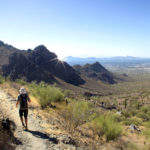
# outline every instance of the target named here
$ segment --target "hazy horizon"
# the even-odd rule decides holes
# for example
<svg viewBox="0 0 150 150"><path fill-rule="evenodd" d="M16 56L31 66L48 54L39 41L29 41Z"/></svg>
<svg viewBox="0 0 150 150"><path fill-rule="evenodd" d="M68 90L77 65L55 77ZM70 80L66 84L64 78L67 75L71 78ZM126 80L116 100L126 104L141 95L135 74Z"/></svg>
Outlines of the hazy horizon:
<svg viewBox="0 0 150 150"><path fill-rule="evenodd" d="M78 0L74 1L66 0L47 0L43 1L37 0L21 0L23 1L16 0L10 1L6 0L1 2L0 8L1 26L0 30L1 36L1 40L17 48L22 49L26 49L30 48L33 49L37 46L41 44L45 45L49 50L56 53L60 59L61 59L67 56L84 57L105 57L122 56L145 57L150 57L150 42L149 44L150 38L150 19L149 21L150 13L150 1L146 0L131 0L133 1L128 0L124 1L116 0L93 0L95 1L85 0L82 1Z"/></svg>
<svg viewBox="0 0 150 150"><path fill-rule="evenodd" d="M124 55L120 56L122 55L108 55L110 56L106 55L108 56L104 55L95 56L89 55L79 55L81 56L75 55L67 55L63 57L60 57L59 56L55 51L51 51L46 45L44 45L49 51L55 53L58 57L58 58L60 58L60 60L62 60L68 57L73 57L77 58L75 57L80 58L93 58L91 57L96 58L104 58L119 57L131 57L146 58L150 58L150 56L148 56L146 57L147 56L143 57L138 56ZM4 44L7 44L12 46L18 49L20 48L14 46L13 44L7 43L7 42L0 39L0 41L4 42ZM42 45L44 44L41 44L36 46L32 48L30 48L30 47L26 49L19 49L21 50L25 50L32 49L32 50L38 46Z"/></svg>

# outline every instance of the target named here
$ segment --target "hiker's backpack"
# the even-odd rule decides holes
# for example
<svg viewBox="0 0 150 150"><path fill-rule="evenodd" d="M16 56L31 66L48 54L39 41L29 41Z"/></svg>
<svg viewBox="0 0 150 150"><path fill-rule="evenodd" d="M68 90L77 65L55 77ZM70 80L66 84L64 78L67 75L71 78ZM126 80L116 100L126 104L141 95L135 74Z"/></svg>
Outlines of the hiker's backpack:
<svg viewBox="0 0 150 150"><path fill-rule="evenodd" d="M21 97L21 107L23 108L27 108L27 97L28 99L27 94L22 94L20 95Z"/></svg>

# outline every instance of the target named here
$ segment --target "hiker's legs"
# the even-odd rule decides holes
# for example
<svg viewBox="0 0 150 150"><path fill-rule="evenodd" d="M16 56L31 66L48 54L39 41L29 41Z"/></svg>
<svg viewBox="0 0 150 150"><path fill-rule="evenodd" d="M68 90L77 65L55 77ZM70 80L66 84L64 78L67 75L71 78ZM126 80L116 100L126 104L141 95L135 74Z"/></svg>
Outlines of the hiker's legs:
<svg viewBox="0 0 150 150"><path fill-rule="evenodd" d="M28 124L28 117L27 119L28 114L28 110L25 110L24 113L25 122L26 128L27 130Z"/></svg>
<svg viewBox="0 0 150 150"><path fill-rule="evenodd" d="M25 124L27 128L28 126L28 120L29 119L25 118Z"/></svg>
<svg viewBox="0 0 150 150"><path fill-rule="evenodd" d="M19 110L20 119L23 126L24 126L23 117L23 111L21 110Z"/></svg>
<svg viewBox="0 0 150 150"><path fill-rule="evenodd" d="M24 126L23 117L20 117L20 119L22 123L23 127Z"/></svg>

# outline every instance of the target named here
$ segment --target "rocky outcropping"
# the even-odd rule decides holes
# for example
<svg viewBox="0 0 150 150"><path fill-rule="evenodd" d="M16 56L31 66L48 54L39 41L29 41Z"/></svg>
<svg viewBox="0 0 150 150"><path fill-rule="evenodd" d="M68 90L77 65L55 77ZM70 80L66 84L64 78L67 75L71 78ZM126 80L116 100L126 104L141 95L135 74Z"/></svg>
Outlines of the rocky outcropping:
<svg viewBox="0 0 150 150"><path fill-rule="evenodd" d="M29 82L34 81L36 80L37 82L44 81L48 83L50 83L57 82L57 81L56 77L68 83L75 85L83 84L85 82L84 81L73 68L66 63L61 61L58 59L56 54L49 51L44 45L40 45L33 50L30 49L26 51L17 51L10 55L9 59L9 63L5 65L3 65L2 70L4 76L10 76L11 79L14 80L22 78Z"/></svg>

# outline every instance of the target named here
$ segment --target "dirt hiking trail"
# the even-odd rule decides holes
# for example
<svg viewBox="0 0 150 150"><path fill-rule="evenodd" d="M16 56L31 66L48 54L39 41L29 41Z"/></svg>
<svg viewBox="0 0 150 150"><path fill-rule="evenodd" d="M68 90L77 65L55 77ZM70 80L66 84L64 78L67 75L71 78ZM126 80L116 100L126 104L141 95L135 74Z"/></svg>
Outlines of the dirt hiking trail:
<svg viewBox="0 0 150 150"><path fill-rule="evenodd" d="M14 135L22 144L19 144L16 148L16 150L74 150L78 149L74 146L69 144L65 144L60 141L59 138L59 137L52 135L48 135L44 133L44 128L40 126L41 118L38 118L34 116L33 110L30 110L29 108L28 121L28 125L29 131L24 131L21 124L18 112L19 108L16 108L16 100L8 94L1 88L0 89L0 102L1 106L0 110L1 110L3 116L6 116L13 121L14 121L17 127L15 132Z"/></svg>

